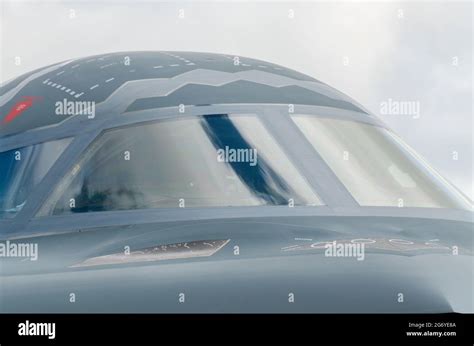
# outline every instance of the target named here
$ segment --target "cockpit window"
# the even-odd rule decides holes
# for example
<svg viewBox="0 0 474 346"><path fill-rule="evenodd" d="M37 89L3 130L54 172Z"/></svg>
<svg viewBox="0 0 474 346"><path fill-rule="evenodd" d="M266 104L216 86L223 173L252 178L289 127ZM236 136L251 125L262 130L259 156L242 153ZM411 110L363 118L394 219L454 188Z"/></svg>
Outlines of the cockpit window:
<svg viewBox="0 0 474 346"><path fill-rule="evenodd" d="M422 160L414 155L402 141L389 131L380 127L347 120L332 119L306 115L294 115L292 118L301 131L361 206L429 207L438 208L470 209L470 203L437 173Z"/></svg>
<svg viewBox="0 0 474 346"><path fill-rule="evenodd" d="M0 153L0 219L8 218L12 218L22 209L33 190L37 186L71 141L72 139L68 138L24 147L11 150Z"/></svg>
<svg viewBox="0 0 474 346"><path fill-rule="evenodd" d="M320 205L321 202L310 186L256 116L250 115L209 115L194 118L171 120L107 131L90 147L80 161L59 185L39 215L169 207L212 207L276 205Z"/></svg>

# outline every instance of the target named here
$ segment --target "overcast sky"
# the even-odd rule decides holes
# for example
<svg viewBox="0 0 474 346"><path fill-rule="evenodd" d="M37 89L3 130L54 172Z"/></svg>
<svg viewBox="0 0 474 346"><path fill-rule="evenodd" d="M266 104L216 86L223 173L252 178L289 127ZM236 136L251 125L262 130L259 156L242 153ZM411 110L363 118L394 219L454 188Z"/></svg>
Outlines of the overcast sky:
<svg viewBox="0 0 474 346"><path fill-rule="evenodd" d="M346 93L378 115L445 176L473 199L473 70L472 61L473 37L472 30L473 2L422 2L418 3L374 2L221 2L194 2L81 1L63 1L25 2L1 0L0 81L5 81L36 68L64 60L115 51L150 50L205 51L252 57L283 65L310 75ZM389 100L419 102L421 116L417 119L404 115L380 115L381 103ZM21 57L21 65L15 65L15 57ZM453 159L453 151L458 152L458 160ZM180 9L184 10L184 18L179 18Z"/></svg>

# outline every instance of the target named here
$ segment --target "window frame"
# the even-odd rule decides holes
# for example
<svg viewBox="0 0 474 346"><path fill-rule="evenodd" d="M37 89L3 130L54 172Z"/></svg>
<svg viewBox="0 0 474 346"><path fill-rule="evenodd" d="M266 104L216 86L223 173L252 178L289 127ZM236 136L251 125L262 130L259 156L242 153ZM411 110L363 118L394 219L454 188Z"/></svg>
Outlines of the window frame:
<svg viewBox="0 0 474 346"><path fill-rule="evenodd" d="M185 116L178 116L156 119L140 122L136 122L108 128L100 132L87 146L70 169L64 172L63 178L52 188L50 193L35 214L34 218L57 217L66 217L72 214L57 215L53 214L55 206L72 181L71 179L67 183L62 179L71 173L75 166L83 163L92 157L95 153L94 148L101 140L106 135L111 132L120 131L135 127L147 126L167 122L175 122L186 121L189 119L200 119L205 116L215 116L224 115L221 113L216 114L196 114ZM314 208L327 206L325 202L315 187L301 170L297 164L295 158L288 154L284 147L279 144L272 131L268 126L267 122L262 119L262 115L257 112L229 112L224 114L230 117L246 117L250 116L256 119L266 131L271 140L286 157L288 161L299 174L320 204L316 205L299 205L294 207L303 208ZM181 209L217 209L228 208L232 209L237 208L261 208L266 207L270 208L281 207L287 208L287 206L277 205L263 205L249 206L244 205L240 206L199 206L182 208L174 207L171 208L165 207L115 210L101 211L91 211L77 214L89 215L94 214L130 212L142 210ZM61 184L66 185L60 193Z"/></svg>
<svg viewBox="0 0 474 346"><path fill-rule="evenodd" d="M391 217L432 219L472 223L473 211L450 209L374 207L361 207L356 203L340 204L337 198L327 202L324 192L331 194L333 189L340 183L329 177L321 187L311 182L314 190L325 204L324 206L291 208L275 206L250 209L246 207L234 207L227 211L221 210L217 214L215 208L202 209L196 208L183 208L179 210L157 209L91 213L63 216L37 216L38 211L54 189L59 178L69 170L88 146L103 132L112 129L160 120L189 117L206 114L254 113L264 117L266 122L272 126L274 113L286 118L291 123L289 105L275 104L217 104L216 105L186 106L184 113L180 113L178 107L161 108L135 112L118 113L114 107L97 105L98 116L93 121L74 116L59 124L49 127L1 138L0 143L0 150L4 151L18 147L66 137L74 137L73 141L45 177L42 184L35 192L29 202L14 219L0 220L1 231L0 236L13 239L44 235L74 232L100 227L128 225L132 222L139 224L154 222L189 222L193 220L212 220L219 219L301 217L309 216L332 217ZM315 117L345 119L387 128L381 120L373 115L334 108L294 104L294 113L308 114ZM314 151L309 142L304 148ZM282 147L285 152L291 148Z"/></svg>
<svg viewBox="0 0 474 346"><path fill-rule="evenodd" d="M24 208L29 202L29 200L37 193L35 193L39 186L42 185L48 175L57 163L60 161L64 154L72 144L74 140L74 137L68 136L69 137L64 137L47 140L31 144L18 146L18 147L0 151L0 155L4 153L13 151L14 152L27 148L31 148L39 146L43 146L55 142L65 142L59 153L57 157L45 171L43 175L39 180L37 184L30 190L26 199L23 203L23 207L21 208L10 217L4 217L0 218L0 220L11 220L15 219L20 215L21 215Z"/></svg>
<svg viewBox="0 0 474 346"><path fill-rule="evenodd" d="M421 173L426 176L424 180L441 191L442 196L446 201L446 203L456 203L460 206L457 208L452 208L441 206L424 206L420 205L412 206L407 206L367 204L362 203L361 200L368 198L355 195L335 170L331 166L312 142L297 123L296 118L310 118L315 116L310 114L298 113L294 112L290 117L297 127L301 134L317 154L322 156L322 159L335 175L336 177L351 195L354 199L360 208L425 208L438 210L443 209L470 210L468 207L470 203L472 208L472 203L451 183L438 172L420 155L407 144L391 129L377 124L366 124L349 119L335 119L328 117L314 117L326 119L330 121L342 121L357 125L357 123L362 126L371 126L379 130L382 135L388 137L387 142L391 141L392 148L396 148L411 165L417 169L417 173ZM465 206L463 209L461 205Z"/></svg>

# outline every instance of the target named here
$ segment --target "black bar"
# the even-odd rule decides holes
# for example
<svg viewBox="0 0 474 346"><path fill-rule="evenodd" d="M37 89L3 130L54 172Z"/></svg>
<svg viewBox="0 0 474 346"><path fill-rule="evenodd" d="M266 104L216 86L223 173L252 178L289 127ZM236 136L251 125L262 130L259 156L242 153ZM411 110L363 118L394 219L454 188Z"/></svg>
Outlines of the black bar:
<svg viewBox="0 0 474 346"><path fill-rule="evenodd" d="M239 344L246 343L269 344L335 344L339 343L354 344L418 344L435 345L439 344L460 345L473 345L474 314L447 314L211 314L32 314L0 314L0 345L19 344L80 344L85 345L94 343L107 344L142 344L146 343L161 344ZM27 321L39 323L55 322L55 339L49 339L47 335L37 336L18 336L19 324ZM406 332L436 332L455 332L456 336L408 336ZM416 324L425 324L420 327L409 327L409 323Z"/></svg>

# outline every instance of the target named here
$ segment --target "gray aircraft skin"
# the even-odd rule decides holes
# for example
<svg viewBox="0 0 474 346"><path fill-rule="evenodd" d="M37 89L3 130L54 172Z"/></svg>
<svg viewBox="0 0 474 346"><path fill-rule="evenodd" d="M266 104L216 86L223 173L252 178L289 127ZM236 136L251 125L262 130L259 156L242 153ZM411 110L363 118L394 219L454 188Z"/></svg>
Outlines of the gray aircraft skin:
<svg viewBox="0 0 474 346"><path fill-rule="evenodd" d="M249 58L208 53L147 51L105 54L68 61L35 70L0 86L0 221L0 313L112 312L155 313L416 313L473 312L473 203L433 170L378 118L348 96L313 78L278 65ZM328 254L328 247L339 245L347 249L364 244L361 254ZM12 255L21 244L37 245L37 258ZM219 149L244 149L245 159L219 158Z"/></svg>

